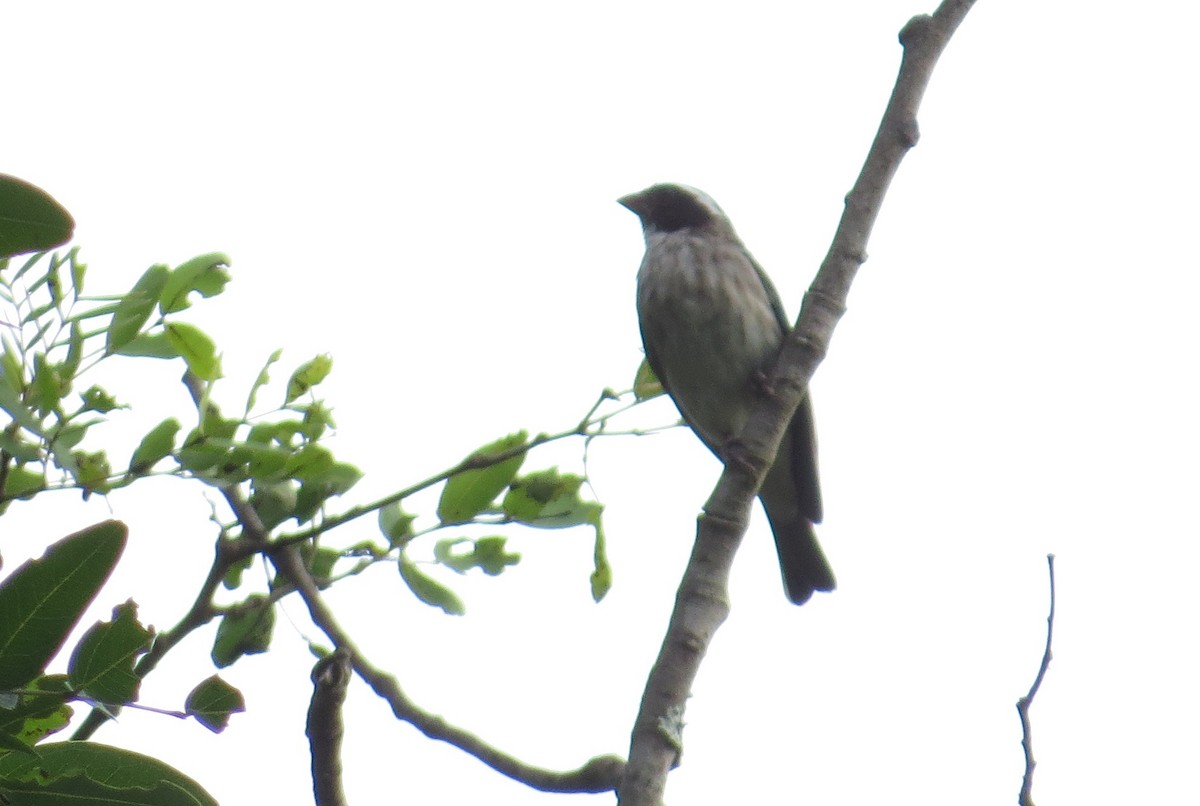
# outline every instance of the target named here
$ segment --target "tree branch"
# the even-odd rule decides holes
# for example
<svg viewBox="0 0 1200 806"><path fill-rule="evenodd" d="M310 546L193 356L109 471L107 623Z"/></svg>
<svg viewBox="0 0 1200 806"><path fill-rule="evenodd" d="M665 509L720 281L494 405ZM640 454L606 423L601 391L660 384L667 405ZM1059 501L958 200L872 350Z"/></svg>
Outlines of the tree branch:
<svg viewBox="0 0 1200 806"><path fill-rule="evenodd" d="M849 195L830 249L805 299L794 331L785 343L769 382L777 394L764 395L737 442L746 449L746 461L729 461L699 523L697 538L660 653L650 674L632 734L630 754L618 795L623 806L660 806L669 770L679 762L683 711L701 661L717 629L729 613L727 585L732 560L747 525L751 503L816 368L826 354L833 330L844 312L850 284L866 257L867 242L887 189L905 153L918 142L917 110L939 56L975 0L944 0L934 14L915 17L900 32L903 55L896 84L863 167Z"/></svg>
<svg viewBox="0 0 1200 806"><path fill-rule="evenodd" d="M1049 609L1046 641L1043 657L1033 684L1027 694L1018 700L1017 704L1022 730L1022 745L1025 762L1025 769L1019 797L1019 806L1034 806L1032 795L1032 784L1033 774L1036 763L1033 757L1031 741L1031 725L1029 717L1029 708L1043 681L1052 657L1052 644L1055 604L1054 554L1049 554L1047 558L1049 574L1050 605Z"/></svg>

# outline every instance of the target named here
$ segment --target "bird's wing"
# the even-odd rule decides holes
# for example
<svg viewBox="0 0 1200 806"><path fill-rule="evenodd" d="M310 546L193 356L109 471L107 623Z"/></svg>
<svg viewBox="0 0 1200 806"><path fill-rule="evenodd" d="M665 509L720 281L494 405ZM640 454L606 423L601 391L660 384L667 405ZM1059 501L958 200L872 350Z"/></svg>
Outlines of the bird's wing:
<svg viewBox="0 0 1200 806"><path fill-rule="evenodd" d="M817 450L814 421L810 395L806 394L800 404L784 439L793 441L793 472L799 494L802 512L813 523L821 522L823 514L817 463ZM772 309L784 333L790 333L792 326L777 290L766 273L749 252L744 250L762 283Z"/></svg>

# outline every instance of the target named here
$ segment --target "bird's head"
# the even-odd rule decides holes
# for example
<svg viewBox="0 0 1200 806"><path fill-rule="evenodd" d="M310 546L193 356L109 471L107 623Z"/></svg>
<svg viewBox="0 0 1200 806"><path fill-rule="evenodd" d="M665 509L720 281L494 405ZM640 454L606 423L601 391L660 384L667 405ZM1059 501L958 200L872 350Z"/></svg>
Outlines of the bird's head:
<svg viewBox="0 0 1200 806"><path fill-rule="evenodd" d="M702 191L685 185L664 183L651 186L643 190L622 197L617 201L640 217L645 231L672 232L687 229L704 230L725 234L732 234L732 228L725 214L712 198Z"/></svg>

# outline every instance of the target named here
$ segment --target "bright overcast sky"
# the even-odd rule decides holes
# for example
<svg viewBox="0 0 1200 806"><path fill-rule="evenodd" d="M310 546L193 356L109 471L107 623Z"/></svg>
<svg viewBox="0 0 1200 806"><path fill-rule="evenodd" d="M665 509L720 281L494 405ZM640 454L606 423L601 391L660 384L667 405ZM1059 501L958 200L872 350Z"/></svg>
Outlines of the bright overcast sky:
<svg viewBox="0 0 1200 806"><path fill-rule="evenodd" d="M1044 646L1047 552L1059 557L1055 657L1033 713L1040 802L1195 804L1200 731L1196 637L1200 466L1196 228L1198 219L1197 10L1189 3L980 1L948 48L924 100L921 141L899 171L828 357L813 380L827 517L819 532L841 586L798 610L784 600L765 521L757 512L734 571L731 617L717 636L690 700L683 763L669 781L669 803L1013 803L1022 769L1015 701L1030 685ZM720 201L794 313L828 243L895 76L900 26L935 0L849 0L804 6L779 3L25 3L0 10L6 70L2 170L48 189L74 213L93 292L126 290L147 266L218 249L232 255L234 283L192 315L225 350L224 400L239 401L268 353L284 346L284 369L326 350L336 361L324 393L341 427L333 448L368 474L350 501L366 501L444 468L481 443L519 428L556 431L578 420L604 386L626 387L641 357L632 290L643 243L637 222L614 198L657 181L686 181ZM515 533L524 563L499 578L454 580L470 611L456 620L415 602L388 564L331 592L330 599L371 660L393 671L416 701L535 764L568 769L599 753L622 752L717 463L688 432L594 443L588 469L605 511L616 585L600 606L588 598L589 532ZM286 601L271 653L243 660L223 674L247 695L249 710L215 739L194 724L129 711L95 738L163 756L229 803L302 803L310 796L304 728L312 631L297 600ZM183 613L212 556L205 489L163 480L82 507L71 500L13 507L2 532L5 568L110 511L132 526L130 551L96 606L96 618L131 596L145 621L165 629ZM346 765L352 803L609 804L612 796L548 796L509 782L456 749L426 741L357 682L351 692ZM118 393L137 407L110 429L118 455L167 413L188 414L177 366L132 364ZM142 689L147 703L174 709L209 668L210 629L173 653ZM578 444L530 458L528 466L580 470ZM669 423L675 411L663 402L639 424ZM345 545L373 535L366 522L336 536Z"/></svg>

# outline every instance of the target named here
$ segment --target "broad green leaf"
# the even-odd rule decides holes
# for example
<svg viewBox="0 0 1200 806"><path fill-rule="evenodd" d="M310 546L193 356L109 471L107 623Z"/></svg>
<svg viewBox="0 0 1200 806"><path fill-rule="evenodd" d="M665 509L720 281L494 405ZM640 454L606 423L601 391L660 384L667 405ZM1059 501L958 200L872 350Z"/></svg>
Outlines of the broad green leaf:
<svg viewBox="0 0 1200 806"><path fill-rule="evenodd" d="M289 380L286 393L285 405L295 400L325 379L328 375L332 368L332 357L328 354L321 354L306 362L296 369Z"/></svg>
<svg viewBox="0 0 1200 806"><path fill-rule="evenodd" d="M444 486L437 508L437 515L442 522L449 524L467 522L486 509L514 478L526 457L523 451L500 461L495 461L491 458L527 444L528 436L524 430L498 440L477 450L465 462L474 467L451 476Z"/></svg>
<svg viewBox="0 0 1200 806"><path fill-rule="evenodd" d="M7 175L0 174L0 259L21 254L52 249L69 241L73 235L74 221L68 212L56 200L43 190L23 180Z"/></svg>
<svg viewBox="0 0 1200 806"><path fill-rule="evenodd" d="M665 390L647 360L643 360L639 366L634 378L633 390L637 400L646 400L663 394Z"/></svg>
<svg viewBox="0 0 1200 806"><path fill-rule="evenodd" d="M140 679L134 672L134 661L149 649L154 635L137 620L137 605L129 601L113 609L113 621L99 622L86 632L73 651L68 667L68 675L74 690L81 691L101 703L116 705L136 701Z"/></svg>
<svg viewBox="0 0 1200 806"><path fill-rule="evenodd" d="M126 294L118 304L107 332L106 353L113 354L134 339L151 315L169 276L170 270L166 265L156 264L145 271L131 291Z"/></svg>
<svg viewBox="0 0 1200 806"><path fill-rule="evenodd" d="M453 591L426 574L407 556L401 553L399 564L400 575L417 598L426 604L440 608L447 615L465 615L465 606Z"/></svg>
<svg viewBox="0 0 1200 806"><path fill-rule="evenodd" d="M245 701L240 691L223 680L217 675L213 675L196 686L187 696L185 708L186 712L214 733L220 733L227 727L230 716L234 713L245 712Z"/></svg>
<svg viewBox="0 0 1200 806"><path fill-rule="evenodd" d="M190 370L202 380L213 381L221 376L220 360L216 353L215 343L205 333L195 326L185 323L174 322L166 324L164 328L171 345L187 363Z"/></svg>
<svg viewBox="0 0 1200 806"><path fill-rule="evenodd" d="M275 617L274 606L268 598L259 594L252 594L245 602L227 611L220 621L211 655L214 664L219 668L227 667L244 655L267 652L272 635Z"/></svg>
<svg viewBox="0 0 1200 806"><path fill-rule="evenodd" d="M297 489L294 481L286 480L281 482L262 484L256 484L250 498L250 503L258 514L263 526L270 531L294 515L297 505Z"/></svg>
<svg viewBox="0 0 1200 806"><path fill-rule="evenodd" d="M194 780L155 758L90 741L70 741L39 744L37 757L14 753L0 756L0 794L16 805L88 804L114 806L218 806L217 801Z"/></svg>
<svg viewBox="0 0 1200 806"><path fill-rule="evenodd" d="M45 478L42 470L35 470L22 466L11 466L4 482L3 495L5 499L12 499L29 498L45 487Z"/></svg>
<svg viewBox="0 0 1200 806"><path fill-rule="evenodd" d="M207 299L221 293L230 279L227 269L231 262L226 255L219 253L212 253L196 257L175 268L171 273L160 295L159 302L160 313L164 315L184 310L191 306L187 295L194 290Z"/></svg>
<svg viewBox="0 0 1200 806"><path fill-rule="evenodd" d="M0 690L18 688L38 677L49 661L61 648L67 636L108 577L122 552L127 538L127 528L123 523L110 520L91 526L51 544L41 558L24 563L0 584Z"/></svg>
<svg viewBox="0 0 1200 806"><path fill-rule="evenodd" d="M292 477L305 481L318 479L331 470L334 465L334 458L332 453L321 445L309 444L292 454L285 468L285 473Z"/></svg>
<svg viewBox="0 0 1200 806"><path fill-rule="evenodd" d="M51 675L40 677L26 685L20 692L6 692L0 705L0 735L4 740L5 747L25 752L35 744L63 728L69 720L72 710L66 702L75 696L63 675Z"/></svg>
<svg viewBox="0 0 1200 806"><path fill-rule="evenodd" d="M142 440L131 456L128 472L131 475L143 475L149 472L154 465L169 455L174 449L176 436L181 427L179 421L174 418L167 418L152 429Z"/></svg>

